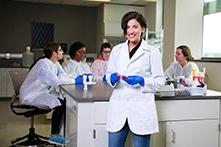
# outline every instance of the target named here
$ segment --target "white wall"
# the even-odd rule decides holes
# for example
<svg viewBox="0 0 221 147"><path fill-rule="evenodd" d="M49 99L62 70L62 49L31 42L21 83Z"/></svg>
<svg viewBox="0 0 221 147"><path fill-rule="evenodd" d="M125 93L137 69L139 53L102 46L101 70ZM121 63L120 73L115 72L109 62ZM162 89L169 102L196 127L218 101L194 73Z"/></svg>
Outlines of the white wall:
<svg viewBox="0 0 221 147"><path fill-rule="evenodd" d="M174 60L174 51L176 47L182 44L188 45L192 50L193 55L196 59L201 57L202 47L202 35L203 13L203 1L201 0L164 0L164 43L163 52L164 68L168 67L170 63Z"/></svg>
<svg viewBox="0 0 221 147"><path fill-rule="evenodd" d="M163 56L163 65L165 70L174 59L174 51L177 46L181 44L185 44L191 47L194 59L201 58L202 53L203 31L203 0L164 0L164 33ZM218 81L221 81L221 68L219 68L221 63L211 62L196 62L201 70L206 67L207 80L208 88L211 89L221 91L221 83Z"/></svg>
<svg viewBox="0 0 221 147"><path fill-rule="evenodd" d="M197 59L201 58L202 52L202 43L203 31L202 33L203 27L203 0L176 0L176 8L175 27L175 47L176 47L182 44L188 45L192 50L193 57Z"/></svg>
<svg viewBox="0 0 221 147"><path fill-rule="evenodd" d="M163 17L164 18L163 21L164 26L163 47L162 53L163 57L163 65L164 69L167 68L174 59L174 55L175 39L175 12L176 5L175 1L177 0L164 0Z"/></svg>
<svg viewBox="0 0 221 147"><path fill-rule="evenodd" d="M220 63L210 62L196 62L196 63L199 67L202 70L205 66L206 70L206 78L207 84L209 89L220 91L221 91L221 75L220 77L221 72Z"/></svg>

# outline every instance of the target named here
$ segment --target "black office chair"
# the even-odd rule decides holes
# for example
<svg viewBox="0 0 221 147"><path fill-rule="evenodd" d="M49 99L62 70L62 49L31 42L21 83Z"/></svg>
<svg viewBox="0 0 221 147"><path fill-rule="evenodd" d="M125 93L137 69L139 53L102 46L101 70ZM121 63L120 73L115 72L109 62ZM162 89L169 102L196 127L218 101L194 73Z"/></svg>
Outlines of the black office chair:
<svg viewBox="0 0 221 147"><path fill-rule="evenodd" d="M13 95L11 100L10 107L12 111L15 115L20 115L31 118L31 123L28 134L22 137L20 137L11 141L11 146L27 146L34 145L41 146L45 146L50 144L48 141L49 138L47 137L42 136L35 133L34 122L34 116L40 114L45 114L51 111L50 109L41 109L33 106L25 105L19 103L19 90L22 83L26 77L28 73L28 70L26 69L21 69L17 70L9 71L9 74L11 78L14 88L14 95Z"/></svg>

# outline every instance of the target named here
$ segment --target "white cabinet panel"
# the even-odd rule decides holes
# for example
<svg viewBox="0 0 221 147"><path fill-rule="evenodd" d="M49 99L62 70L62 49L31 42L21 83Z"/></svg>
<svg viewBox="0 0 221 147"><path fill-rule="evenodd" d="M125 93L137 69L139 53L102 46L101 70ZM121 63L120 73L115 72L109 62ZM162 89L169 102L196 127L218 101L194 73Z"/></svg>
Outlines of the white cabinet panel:
<svg viewBox="0 0 221 147"><path fill-rule="evenodd" d="M92 118L92 104L90 103L78 103L77 116L77 147L92 147L93 142L92 137L93 139L93 132L92 125L93 127Z"/></svg>
<svg viewBox="0 0 221 147"><path fill-rule="evenodd" d="M155 134L151 135L151 138L150 147L165 147L166 145L166 123L164 122L159 122L159 132Z"/></svg>
<svg viewBox="0 0 221 147"><path fill-rule="evenodd" d="M94 125L93 136L93 140L94 138L93 143L93 147L108 147L108 134L105 128L105 124L103 125Z"/></svg>
<svg viewBox="0 0 221 147"><path fill-rule="evenodd" d="M157 112L159 120L160 121L167 121L182 120L201 119L215 119L219 118L219 99L215 99L207 100L209 99L205 100L180 100L162 101L158 101L156 102L157 108Z"/></svg>
<svg viewBox="0 0 221 147"><path fill-rule="evenodd" d="M108 102L97 102L93 103L93 123L96 124L106 124L106 118L107 112Z"/></svg>
<svg viewBox="0 0 221 147"><path fill-rule="evenodd" d="M198 121L183 121L171 122L167 122L166 131L166 147L218 147L219 138L219 134L218 127L219 121L217 120L202 120Z"/></svg>

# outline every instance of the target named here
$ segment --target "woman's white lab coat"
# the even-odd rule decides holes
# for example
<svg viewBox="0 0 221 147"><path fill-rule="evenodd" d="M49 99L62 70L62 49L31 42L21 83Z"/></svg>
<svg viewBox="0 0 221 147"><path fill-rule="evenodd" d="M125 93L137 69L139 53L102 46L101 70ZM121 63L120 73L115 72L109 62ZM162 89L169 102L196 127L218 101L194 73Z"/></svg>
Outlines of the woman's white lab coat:
<svg viewBox="0 0 221 147"><path fill-rule="evenodd" d="M73 79L68 75L66 74L59 63L55 63L50 60L46 58L42 59L40 59L31 70L22 85L20 89L20 102L23 104L36 106L40 108L51 108L51 109L57 106L61 105L59 100L57 99L58 95L51 93L49 89L52 87L55 88L59 86L61 84L68 84L73 83Z"/></svg>
<svg viewBox="0 0 221 147"><path fill-rule="evenodd" d="M70 59L67 64L68 65L64 66L65 71L69 74L75 74L76 76L84 74L92 73L90 68L88 64L85 62L78 62L72 59Z"/></svg>
<svg viewBox="0 0 221 147"><path fill-rule="evenodd" d="M175 63L171 63L171 64L165 71L165 73L164 73L167 78L173 78L179 76L184 76L186 78L191 78L191 74L193 69L194 69L196 74L197 73L199 72L199 69L197 65L193 62L189 62L185 65L183 67L177 62L173 62Z"/></svg>
<svg viewBox="0 0 221 147"><path fill-rule="evenodd" d="M128 43L127 41L114 47L111 53L110 58L108 65L107 72L107 81L110 85L114 87L112 95L109 102L107 120L107 130L111 132L115 132L120 130L124 125L126 120L127 120L131 131L136 134L144 135L145 134L151 134L159 131L158 126L158 122L155 103L154 92L156 92L160 86L164 84L163 70L162 66L161 55L158 49L148 45L146 41L142 40L142 42L140 46L131 59L129 58L128 47ZM137 86L131 86L121 79L118 84L113 86L110 81L110 74L116 72L117 72L121 75L129 76L130 75L139 75L144 77L145 83L145 87Z"/></svg>

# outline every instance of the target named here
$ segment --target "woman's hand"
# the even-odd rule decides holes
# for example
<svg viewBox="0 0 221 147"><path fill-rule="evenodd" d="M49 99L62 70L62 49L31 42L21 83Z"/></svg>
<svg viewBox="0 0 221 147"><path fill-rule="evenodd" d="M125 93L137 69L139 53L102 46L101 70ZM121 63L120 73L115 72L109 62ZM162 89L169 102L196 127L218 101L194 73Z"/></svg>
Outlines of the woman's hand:
<svg viewBox="0 0 221 147"><path fill-rule="evenodd" d="M129 76L121 78L129 84L132 85L141 84L139 85L144 86L144 78L140 76Z"/></svg>

